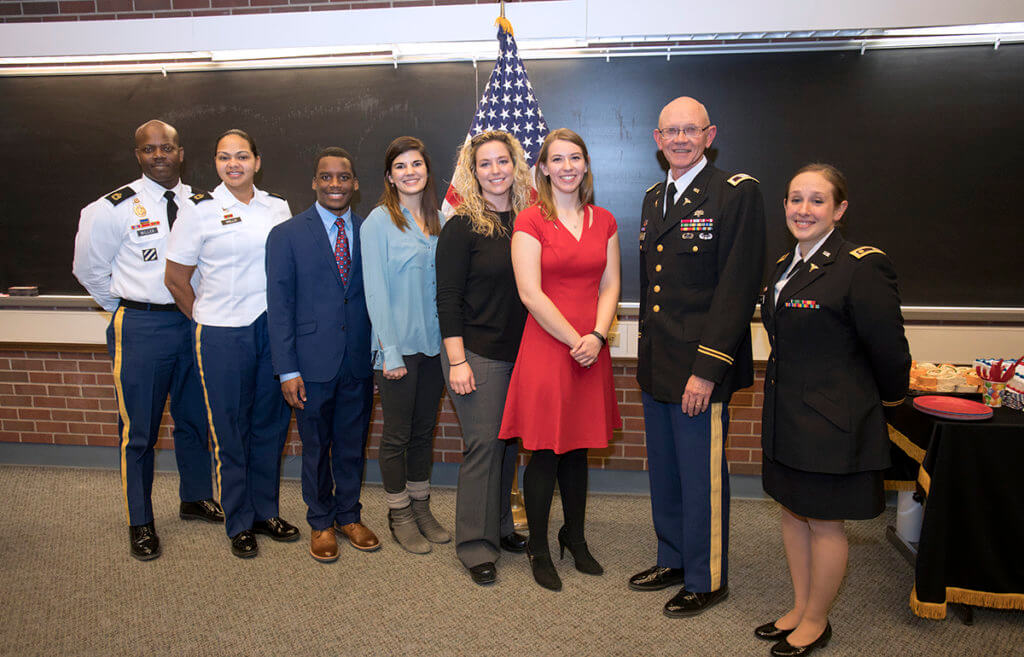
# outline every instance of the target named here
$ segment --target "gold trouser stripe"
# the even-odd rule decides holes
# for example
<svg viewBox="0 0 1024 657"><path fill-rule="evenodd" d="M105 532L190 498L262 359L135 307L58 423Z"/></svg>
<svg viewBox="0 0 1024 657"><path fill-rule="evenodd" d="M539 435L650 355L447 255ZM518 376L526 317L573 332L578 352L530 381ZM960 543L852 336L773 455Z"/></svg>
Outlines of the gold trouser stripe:
<svg viewBox="0 0 1024 657"><path fill-rule="evenodd" d="M202 326L197 323L195 331L195 345L197 364L204 396L204 401L207 413L210 432L214 443L214 454L216 466L217 498L221 499L221 472L222 464L219 455L219 444L210 405L203 366L201 347L201 338Z"/></svg>
<svg viewBox="0 0 1024 657"><path fill-rule="evenodd" d="M722 421L722 403L712 403L710 409L711 413L710 450L710 545L709 554L710 590L716 590L721 587L722 551L723 546L722 527L722 460L724 456L724 429Z"/></svg>
<svg viewBox="0 0 1024 657"><path fill-rule="evenodd" d="M123 322L124 308L119 306L114 315L114 351L113 376L118 406L118 410L122 423L122 431L120 443L120 463L122 490L126 515L129 525L131 524L130 508L128 503L126 449L129 441L130 419L125 406L123 387L121 377L123 362Z"/></svg>
<svg viewBox="0 0 1024 657"><path fill-rule="evenodd" d="M698 352L725 362L730 365L734 364L734 359L729 355L724 353L703 345L698 345Z"/></svg>

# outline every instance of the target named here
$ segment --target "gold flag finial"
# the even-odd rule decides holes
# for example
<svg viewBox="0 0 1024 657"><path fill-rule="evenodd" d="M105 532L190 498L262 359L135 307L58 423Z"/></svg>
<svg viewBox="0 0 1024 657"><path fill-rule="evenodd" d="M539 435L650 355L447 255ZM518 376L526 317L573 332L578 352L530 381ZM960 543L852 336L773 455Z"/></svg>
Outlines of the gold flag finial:
<svg viewBox="0 0 1024 657"><path fill-rule="evenodd" d="M505 17L505 5L504 0L500 1L500 15L494 24L506 32L510 35L513 35L513 29L511 24Z"/></svg>

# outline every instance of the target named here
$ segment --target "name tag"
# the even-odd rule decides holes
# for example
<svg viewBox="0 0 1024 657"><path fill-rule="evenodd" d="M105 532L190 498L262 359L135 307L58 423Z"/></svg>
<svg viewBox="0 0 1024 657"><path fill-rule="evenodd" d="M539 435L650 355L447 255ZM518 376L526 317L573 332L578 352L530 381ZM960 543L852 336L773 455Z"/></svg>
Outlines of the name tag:
<svg viewBox="0 0 1024 657"><path fill-rule="evenodd" d="M138 236L141 237L148 235L157 233L159 229L155 227L151 227L142 229L136 231Z"/></svg>
<svg viewBox="0 0 1024 657"><path fill-rule="evenodd" d="M221 220L222 225L227 225L237 223L241 221L241 217L226 217Z"/></svg>

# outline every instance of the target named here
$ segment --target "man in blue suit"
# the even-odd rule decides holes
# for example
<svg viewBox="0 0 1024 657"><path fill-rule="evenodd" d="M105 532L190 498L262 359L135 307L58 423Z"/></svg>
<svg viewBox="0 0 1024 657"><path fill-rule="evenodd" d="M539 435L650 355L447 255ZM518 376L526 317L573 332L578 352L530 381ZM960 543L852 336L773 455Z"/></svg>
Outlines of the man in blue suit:
<svg viewBox="0 0 1024 657"><path fill-rule="evenodd" d="M365 445L372 403L372 374L370 356L370 324L364 296L359 236L363 219L351 211L351 200L359 185L352 157L343 149L331 146L317 156L312 183L317 199L313 206L273 229L269 235L266 253L268 313L273 369L281 379L282 394L295 411L302 446L302 489L312 536L310 554L319 561L330 562L338 558L336 530L344 534L355 548L366 551L378 550L380 542L373 532L361 523L359 502Z"/></svg>

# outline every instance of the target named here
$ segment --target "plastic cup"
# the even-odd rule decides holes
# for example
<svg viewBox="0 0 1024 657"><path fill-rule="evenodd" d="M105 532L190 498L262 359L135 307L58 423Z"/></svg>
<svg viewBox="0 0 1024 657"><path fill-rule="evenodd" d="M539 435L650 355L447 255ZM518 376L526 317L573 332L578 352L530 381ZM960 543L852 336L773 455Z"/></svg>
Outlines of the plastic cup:
<svg viewBox="0 0 1024 657"><path fill-rule="evenodd" d="M997 408L1002 406L1002 400L1001 393L1006 386L1006 382L999 382L983 380L982 401L987 407Z"/></svg>

